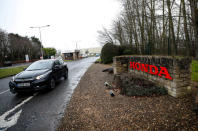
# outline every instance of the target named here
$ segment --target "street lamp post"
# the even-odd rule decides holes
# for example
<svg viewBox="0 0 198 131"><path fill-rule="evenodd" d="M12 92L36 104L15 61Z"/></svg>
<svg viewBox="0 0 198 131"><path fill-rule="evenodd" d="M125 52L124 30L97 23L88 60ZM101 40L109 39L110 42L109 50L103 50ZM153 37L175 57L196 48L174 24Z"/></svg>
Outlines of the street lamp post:
<svg viewBox="0 0 198 131"><path fill-rule="evenodd" d="M29 28L35 28L39 29L39 33L40 37L41 47L40 46L41 50L41 59L43 59L43 54L42 45L41 32L41 28L48 27L51 25L46 25L44 26L32 27Z"/></svg>

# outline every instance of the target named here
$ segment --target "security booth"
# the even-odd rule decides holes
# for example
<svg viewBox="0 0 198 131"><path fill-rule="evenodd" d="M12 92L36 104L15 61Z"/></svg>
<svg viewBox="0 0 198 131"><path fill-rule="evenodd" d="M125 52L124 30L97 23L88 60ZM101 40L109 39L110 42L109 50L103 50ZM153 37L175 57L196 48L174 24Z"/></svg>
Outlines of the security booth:
<svg viewBox="0 0 198 131"><path fill-rule="evenodd" d="M75 50L73 51L62 53L63 58L66 60L78 60L80 57L80 50Z"/></svg>

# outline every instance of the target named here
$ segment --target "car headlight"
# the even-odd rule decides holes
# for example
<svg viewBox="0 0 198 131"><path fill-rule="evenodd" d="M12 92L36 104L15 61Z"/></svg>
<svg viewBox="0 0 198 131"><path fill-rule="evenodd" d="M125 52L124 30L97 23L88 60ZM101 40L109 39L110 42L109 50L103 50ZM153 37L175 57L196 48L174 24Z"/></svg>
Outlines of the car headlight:
<svg viewBox="0 0 198 131"><path fill-rule="evenodd" d="M13 76L12 79L13 82L15 80L15 76Z"/></svg>
<svg viewBox="0 0 198 131"><path fill-rule="evenodd" d="M36 79L38 80L44 77L43 75L39 75L41 76L37 76Z"/></svg>
<svg viewBox="0 0 198 131"><path fill-rule="evenodd" d="M39 80L46 77L50 72L47 72L47 73L40 75L36 77L36 80Z"/></svg>

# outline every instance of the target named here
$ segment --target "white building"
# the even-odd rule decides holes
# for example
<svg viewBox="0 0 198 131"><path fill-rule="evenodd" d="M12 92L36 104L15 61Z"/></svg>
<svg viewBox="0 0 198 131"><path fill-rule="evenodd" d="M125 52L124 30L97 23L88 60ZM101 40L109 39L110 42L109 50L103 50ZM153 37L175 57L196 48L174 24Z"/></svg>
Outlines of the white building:
<svg viewBox="0 0 198 131"><path fill-rule="evenodd" d="M88 54L101 54L102 47L96 47L94 48L80 49L80 53L81 55L85 55L87 51Z"/></svg>

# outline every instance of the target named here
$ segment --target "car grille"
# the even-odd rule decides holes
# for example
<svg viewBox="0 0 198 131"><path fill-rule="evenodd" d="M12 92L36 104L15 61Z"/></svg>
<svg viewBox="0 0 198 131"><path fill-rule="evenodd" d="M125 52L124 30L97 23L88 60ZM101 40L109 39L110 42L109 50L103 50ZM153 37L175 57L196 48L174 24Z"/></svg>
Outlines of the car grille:
<svg viewBox="0 0 198 131"><path fill-rule="evenodd" d="M15 79L15 82L29 82L35 80L32 78L24 78L20 79Z"/></svg>

